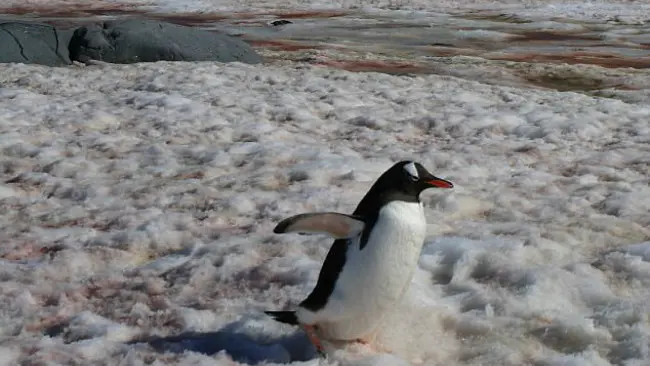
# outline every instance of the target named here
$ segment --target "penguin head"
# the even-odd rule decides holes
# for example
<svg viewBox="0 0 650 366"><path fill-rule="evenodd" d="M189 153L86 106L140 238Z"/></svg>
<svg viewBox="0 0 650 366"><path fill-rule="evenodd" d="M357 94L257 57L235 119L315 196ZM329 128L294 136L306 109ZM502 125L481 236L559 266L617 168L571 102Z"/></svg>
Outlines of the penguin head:
<svg viewBox="0 0 650 366"><path fill-rule="evenodd" d="M402 161L395 164L387 173L390 172L386 178L390 178L392 185L404 194L418 196L423 191L429 188L441 188L448 189L453 188L453 183L444 179L435 176L425 169L420 163L412 161Z"/></svg>
<svg viewBox="0 0 650 366"><path fill-rule="evenodd" d="M448 189L454 187L453 183L444 179L435 176L429 172L420 164L414 161L400 161L383 173L374 183L358 205L353 214L362 217L375 214L386 204L392 201L420 202L419 197L421 192L429 188L444 188Z"/></svg>

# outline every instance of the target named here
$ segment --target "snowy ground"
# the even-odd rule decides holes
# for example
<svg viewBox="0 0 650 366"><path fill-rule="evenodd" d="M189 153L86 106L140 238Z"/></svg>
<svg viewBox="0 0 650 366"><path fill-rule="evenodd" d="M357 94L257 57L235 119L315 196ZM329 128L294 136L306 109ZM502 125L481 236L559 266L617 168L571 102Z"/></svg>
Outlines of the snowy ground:
<svg viewBox="0 0 650 366"><path fill-rule="evenodd" d="M0 64L0 365L222 365L291 362L295 365L580 365L648 365L650 355L650 95L627 89L625 98L603 97L492 82L473 69L455 69L454 76L357 73L310 65L280 62L263 65L180 63L53 68ZM329 361L318 361L303 334L271 321L261 311L289 307L303 299L312 288L331 241L323 238L272 234L272 227L282 218L301 211L328 210L350 212L373 180L396 160L415 158L436 174L457 184L452 192L423 194L430 233L408 298L382 332L380 340L393 354L372 354L350 347L332 351ZM580 70L624 78L629 85L650 80L646 71L574 66ZM181 2L167 1L158 4L214 9L220 1ZM550 8L538 1L516 11L542 14ZM644 7L607 2L641 18ZM599 15L611 11L595 2L581 7ZM505 71L490 63L489 75L503 75Z"/></svg>

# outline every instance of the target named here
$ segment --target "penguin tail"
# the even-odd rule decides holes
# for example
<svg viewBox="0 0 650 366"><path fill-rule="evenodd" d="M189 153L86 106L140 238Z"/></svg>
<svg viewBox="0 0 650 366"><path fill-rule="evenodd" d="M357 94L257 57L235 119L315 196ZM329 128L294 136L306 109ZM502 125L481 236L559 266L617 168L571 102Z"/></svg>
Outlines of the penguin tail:
<svg viewBox="0 0 650 366"><path fill-rule="evenodd" d="M297 325L299 324L295 311L265 311L266 314L274 318L276 321L292 325Z"/></svg>

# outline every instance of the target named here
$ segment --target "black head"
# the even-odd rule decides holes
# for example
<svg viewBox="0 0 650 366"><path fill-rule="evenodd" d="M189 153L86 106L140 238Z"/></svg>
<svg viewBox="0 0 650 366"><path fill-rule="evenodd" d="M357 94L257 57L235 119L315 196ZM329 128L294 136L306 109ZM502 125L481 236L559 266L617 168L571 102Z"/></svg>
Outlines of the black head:
<svg viewBox="0 0 650 366"><path fill-rule="evenodd" d="M403 194L410 195L416 199L423 190L430 188L453 188L453 183L433 175L429 172L419 163L412 161L402 161L395 164L378 179L377 183L383 185L385 190L392 191L397 191Z"/></svg>
<svg viewBox="0 0 650 366"><path fill-rule="evenodd" d="M419 196L421 192L429 188L453 188L453 183L444 179L435 176L428 171L419 163L412 161L400 161L394 165L380 176L362 200L354 214L365 214L369 211L377 209L387 203L391 201L397 200L409 202L419 202Z"/></svg>

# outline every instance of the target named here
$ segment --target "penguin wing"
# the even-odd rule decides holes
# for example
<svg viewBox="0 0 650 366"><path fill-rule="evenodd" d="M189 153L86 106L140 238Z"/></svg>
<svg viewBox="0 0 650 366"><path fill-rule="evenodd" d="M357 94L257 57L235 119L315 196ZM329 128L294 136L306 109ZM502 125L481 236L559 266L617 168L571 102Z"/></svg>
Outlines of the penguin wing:
<svg viewBox="0 0 650 366"><path fill-rule="evenodd" d="M305 213L297 215L284 219L274 228L273 232L277 234L294 232L304 234L326 234L336 239L346 239L355 237L361 234L365 226L365 222L361 217L333 212L317 212L315 213Z"/></svg>

